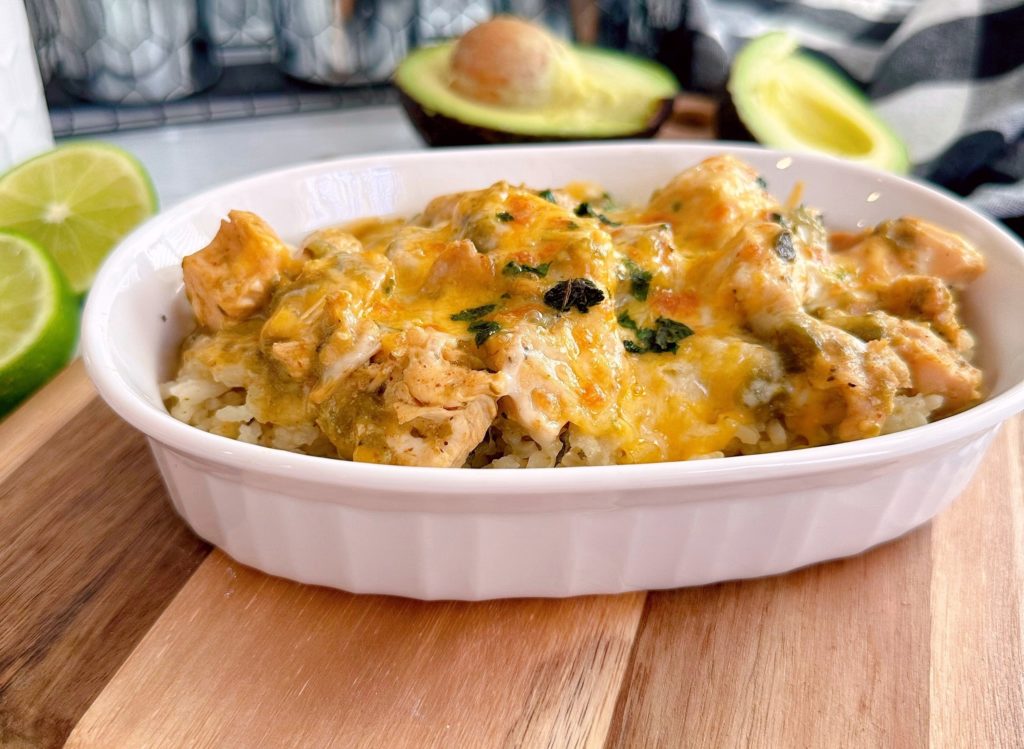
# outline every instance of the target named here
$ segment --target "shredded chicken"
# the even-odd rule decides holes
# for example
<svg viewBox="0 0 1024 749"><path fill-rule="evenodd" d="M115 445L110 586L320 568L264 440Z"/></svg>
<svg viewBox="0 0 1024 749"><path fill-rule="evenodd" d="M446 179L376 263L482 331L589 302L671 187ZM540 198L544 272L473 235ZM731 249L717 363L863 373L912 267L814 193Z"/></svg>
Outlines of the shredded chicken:
<svg viewBox="0 0 1024 749"><path fill-rule="evenodd" d="M346 388L338 390L319 407L317 420L342 457L361 461L426 466L462 466L471 450L480 442L497 413L497 400L507 389L506 377L486 371L479 360L461 350L455 337L414 327L402 334L391 351L374 356L368 365L351 374Z"/></svg>

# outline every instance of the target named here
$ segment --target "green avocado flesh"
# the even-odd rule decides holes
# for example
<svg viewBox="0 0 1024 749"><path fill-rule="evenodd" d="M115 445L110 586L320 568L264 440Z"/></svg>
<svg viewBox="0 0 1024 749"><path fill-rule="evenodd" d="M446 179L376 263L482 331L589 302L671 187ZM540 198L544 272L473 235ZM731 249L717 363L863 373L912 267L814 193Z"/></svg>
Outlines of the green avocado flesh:
<svg viewBox="0 0 1024 749"><path fill-rule="evenodd" d="M838 73L822 62L798 51L795 39L784 32L774 32L753 40L740 51L733 64L728 89L736 114L753 137L762 144L782 149L819 151L894 172L907 172L909 162L905 146L899 138L877 115L864 95Z"/></svg>
<svg viewBox="0 0 1024 749"><path fill-rule="evenodd" d="M414 118L422 131L424 119L451 120L481 131L490 131L533 139L618 138L651 133L659 126L671 109L665 104L678 92L678 84L670 72L659 64L606 49L572 47L578 63L579 86L570 99L558 98L547 106L514 108L475 101L453 90L449 84L449 64L454 41L436 46L420 48L409 55L396 70L394 80L400 91L420 109L423 116ZM428 141L434 142L429 133L423 132Z"/></svg>

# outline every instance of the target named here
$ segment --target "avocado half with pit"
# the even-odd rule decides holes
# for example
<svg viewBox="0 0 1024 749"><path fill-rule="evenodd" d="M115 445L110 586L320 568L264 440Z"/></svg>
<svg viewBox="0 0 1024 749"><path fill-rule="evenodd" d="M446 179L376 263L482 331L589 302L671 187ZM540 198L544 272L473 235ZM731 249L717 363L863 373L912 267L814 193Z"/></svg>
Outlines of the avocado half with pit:
<svg viewBox="0 0 1024 749"><path fill-rule="evenodd" d="M753 40L740 51L734 60L727 88L729 96L719 112L718 136L726 139L755 140L765 145L781 149L818 151L901 174L909 169L909 160L905 144L874 112L867 98L848 79L821 60L799 51L796 39L784 32L773 32Z"/></svg>
<svg viewBox="0 0 1024 749"><path fill-rule="evenodd" d="M657 63L610 50L571 45L556 38L540 27L512 17L499 16L467 32L461 39L415 50L398 66L394 79L406 112L428 144L438 146L520 142L651 137L670 114L678 84L672 73Z"/></svg>

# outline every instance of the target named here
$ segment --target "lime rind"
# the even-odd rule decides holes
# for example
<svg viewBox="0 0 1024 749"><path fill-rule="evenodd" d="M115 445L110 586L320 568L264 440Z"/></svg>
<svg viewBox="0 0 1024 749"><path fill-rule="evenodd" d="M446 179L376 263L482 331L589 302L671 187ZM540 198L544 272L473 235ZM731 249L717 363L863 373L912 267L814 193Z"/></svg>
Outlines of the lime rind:
<svg viewBox="0 0 1024 749"><path fill-rule="evenodd" d="M87 141L73 141L18 165L0 177L0 230L5 229L31 238L50 252L75 292L82 293L87 290L101 262L117 242L132 229L155 212L157 205L156 193L148 173L135 157L115 146Z"/></svg>
<svg viewBox="0 0 1024 749"><path fill-rule="evenodd" d="M0 232L0 417L62 369L73 353L78 333L78 301L60 271L47 252L29 238L10 232Z"/></svg>

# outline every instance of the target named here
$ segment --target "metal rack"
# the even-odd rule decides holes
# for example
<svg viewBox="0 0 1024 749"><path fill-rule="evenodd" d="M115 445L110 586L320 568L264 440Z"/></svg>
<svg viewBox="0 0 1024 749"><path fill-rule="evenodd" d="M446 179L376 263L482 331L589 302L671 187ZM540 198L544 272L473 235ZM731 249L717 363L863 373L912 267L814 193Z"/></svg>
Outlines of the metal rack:
<svg viewBox="0 0 1024 749"><path fill-rule="evenodd" d="M137 105L118 105L87 102L71 96L53 82L47 84L46 93L54 136L61 137L97 134L158 126L194 124L235 119L387 104L398 101L395 92L389 84L368 84L339 87L322 87L302 83L283 75L273 64L252 64L226 68L220 81L209 90L183 99L161 103Z"/></svg>
<svg viewBox="0 0 1024 749"><path fill-rule="evenodd" d="M172 6L164 0L25 0L34 35L55 137L75 136L175 124L186 124L393 103L397 98L387 81L396 62L413 46L436 39L461 34L477 23L500 12L535 19L562 37L652 54L651 33L659 19L677 25L681 6L678 0L176 0ZM160 53L174 64L167 81L145 82L141 76L153 74ZM200 91L183 97L196 70L209 79L194 86ZM131 38L110 40L105 25ZM662 6L676 8L675 16L657 10ZM167 83L167 96L159 95L160 83Z"/></svg>

